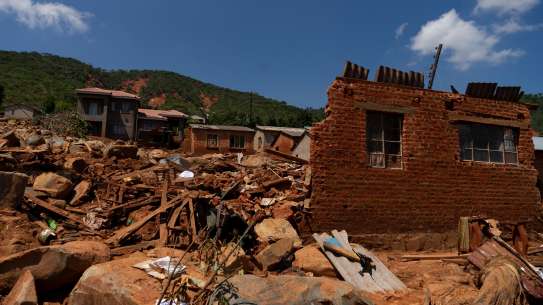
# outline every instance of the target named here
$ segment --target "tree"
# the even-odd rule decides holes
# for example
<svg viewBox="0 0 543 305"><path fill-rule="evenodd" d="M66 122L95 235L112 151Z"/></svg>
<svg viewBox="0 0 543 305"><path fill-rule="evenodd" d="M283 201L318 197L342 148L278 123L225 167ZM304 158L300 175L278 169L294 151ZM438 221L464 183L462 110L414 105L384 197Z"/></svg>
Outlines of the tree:
<svg viewBox="0 0 543 305"><path fill-rule="evenodd" d="M52 96L48 96L46 100L43 104L42 106L44 113L45 113L49 114L54 112L55 110L55 98Z"/></svg>

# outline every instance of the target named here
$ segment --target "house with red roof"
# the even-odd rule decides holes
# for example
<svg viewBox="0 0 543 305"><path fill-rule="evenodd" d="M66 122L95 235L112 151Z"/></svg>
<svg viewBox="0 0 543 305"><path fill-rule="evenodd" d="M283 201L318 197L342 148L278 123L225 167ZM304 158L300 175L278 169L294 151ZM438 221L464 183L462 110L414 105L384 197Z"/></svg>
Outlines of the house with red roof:
<svg viewBox="0 0 543 305"><path fill-rule="evenodd" d="M148 143L172 146L179 146L183 140L183 132L188 116L178 110L162 110L139 108L141 98L136 95L122 91L97 88L84 88L76 90L78 98L77 111L87 123L90 135L127 140L137 140Z"/></svg>
<svg viewBox="0 0 543 305"><path fill-rule="evenodd" d="M183 133L188 117L188 115L176 110L163 110L139 108L138 111L138 139L144 142L170 146L179 146L183 141Z"/></svg>
<svg viewBox="0 0 543 305"><path fill-rule="evenodd" d="M87 122L90 135L119 139L130 140L135 140L137 136L137 119L140 97L136 95L122 91L105 89L92 87L75 90L78 98L77 110L83 119Z"/></svg>

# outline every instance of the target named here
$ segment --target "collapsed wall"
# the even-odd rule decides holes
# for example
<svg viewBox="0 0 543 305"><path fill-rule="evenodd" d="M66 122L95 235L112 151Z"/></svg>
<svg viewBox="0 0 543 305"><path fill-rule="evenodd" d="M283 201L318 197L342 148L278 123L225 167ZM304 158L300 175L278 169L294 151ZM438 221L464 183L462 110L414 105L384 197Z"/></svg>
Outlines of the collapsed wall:
<svg viewBox="0 0 543 305"><path fill-rule="evenodd" d="M530 112L526 105L516 102L477 98L461 95L393 84L381 83L349 78L337 78L328 90L328 101L325 120L315 125L311 130L312 204L315 230L346 229L351 236L378 233L443 232L456 230L459 216L484 216L512 222L529 221L533 219L540 201L540 196L536 184L538 174L533 164L534 154L530 124ZM518 162L514 164L468 161L462 159L459 129L462 124L501 126L515 130ZM373 156L370 163L367 117L369 113L392 113L402 118L399 168L377 168L370 166L383 161Z"/></svg>

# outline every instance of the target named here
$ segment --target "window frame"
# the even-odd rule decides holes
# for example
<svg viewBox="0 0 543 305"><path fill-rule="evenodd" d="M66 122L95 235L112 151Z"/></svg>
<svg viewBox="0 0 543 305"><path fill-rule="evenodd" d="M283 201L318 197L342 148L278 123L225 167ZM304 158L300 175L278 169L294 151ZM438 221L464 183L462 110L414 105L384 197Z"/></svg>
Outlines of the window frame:
<svg viewBox="0 0 543 305"><path fill-rule="evenodd" d="M91 100L86 100L83 102L84 104L83 106L85 115L94 116L101 116L103 113L103 102L100 100L93 99ZM96 110L96 112L92 112L91 109ZM94 106L96 107L90 107L92 106L90 105Z"/></svg>
<svg viewBox="0 0 543 305"><path fill-rule="evenodd" d="M368 110L366 113L366 147L368 166L372 168L391 169L399 170L403 169L403 121L404 117L403 113L376 111ZM387 144L392 145L390 144L398 145L398 153L388 153ZM370 125L370 116L378 116L379 126L375 127ZM393 156L399 160L398 165L400 166L390 166L389 156ZM373 139L370 131L372 128L378 130L380 134L378 139ZM395 130L398 132L397 136L398 140L391 140L391 138L397 138L386 133L387 129L390 131ZM384 122L389 119L396 120L398 122L391 121L386 123L389 124L397 124L397 128L386 128L389 127ZM376 163L373 156L382 156L383 160L380 163L382 164ZM380 146L380 152L375 151L371 148L375 143L380 144L374 147Z"/></svg>
<svg viewBox="0 0 543 305"><path fill-rule="evenodd" d="M207 134L206 137L206 147L208 148L215 149L219 147L219 135L217 134ZM216 142L215 145L210 145L210 138L213 137L214 137Z"/></svg>
<svg viewBox="0 0 543 305"><path fill-rule="evenodd" d="M246 142L245 140L245 136L241 135L233 135L233 134L229 136L229 148L232 149L245 149ZM237 141L239 145L233 145L233 143L236 144L236 140L237 139L240 141Z"/></svg>
<svg viewBox="0 0 543 305"><path fill-rule="evenodd" d="M519 132L518 128L507 126L495 125L470 122L463 122L458 124L457 124L459 136L460 160L464 162L474 162L486 164L519 165L518 152L518 148ZM500 149L491 149L491 141L497 141L489 136L487 139L477 139L474 137L478 134L480 135L485 133L489 134L496 133L497 130L501 136L498 139ZM487 161L483 160L476 160L476 152L485 152L488 157ZM497 152L501 153L501 161L492 161L492 153L497 153ZM486 148L477 147L475 142L486 142ZM464 140L463 136L466 136L465 130L463 134L462 128L467 128L467 134L468 138ZM465 151L471 151L470 159L466 158ZM514 157L514 161L509 161L512 155ZM507 147L512 145L514 150ZM468 142L468 146L464 144ZM505 157L509 154L509 158Z"/></svg>

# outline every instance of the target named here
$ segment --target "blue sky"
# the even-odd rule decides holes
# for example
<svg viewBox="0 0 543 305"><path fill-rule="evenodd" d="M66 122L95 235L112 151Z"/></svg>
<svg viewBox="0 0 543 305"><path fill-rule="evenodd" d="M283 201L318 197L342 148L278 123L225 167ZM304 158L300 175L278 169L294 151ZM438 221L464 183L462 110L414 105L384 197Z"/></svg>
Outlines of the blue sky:
<svg viewBox="0 0 543 305"><path fill-rule="evenodd" d="M252 91L300 106L323 107L326 102L326 90L332 81L341 71L346 59L370 69L370 80L380 64L404 70L427 72L432 60L433 46L440 42L446 43L434 88L448 90L451 84L462 91L468 81L493 81L505 85L522 85L527 92L543 92L541 49L543 45L543 4L538 0L483 0L359 1L289 0L261 1L239 0L157 1L55 0L48 1L26 0L0 0L0 49L9 50L46 52L75 58L99 67L110 69L157 69L173 71L215 84L244 91Z"/></svg>

